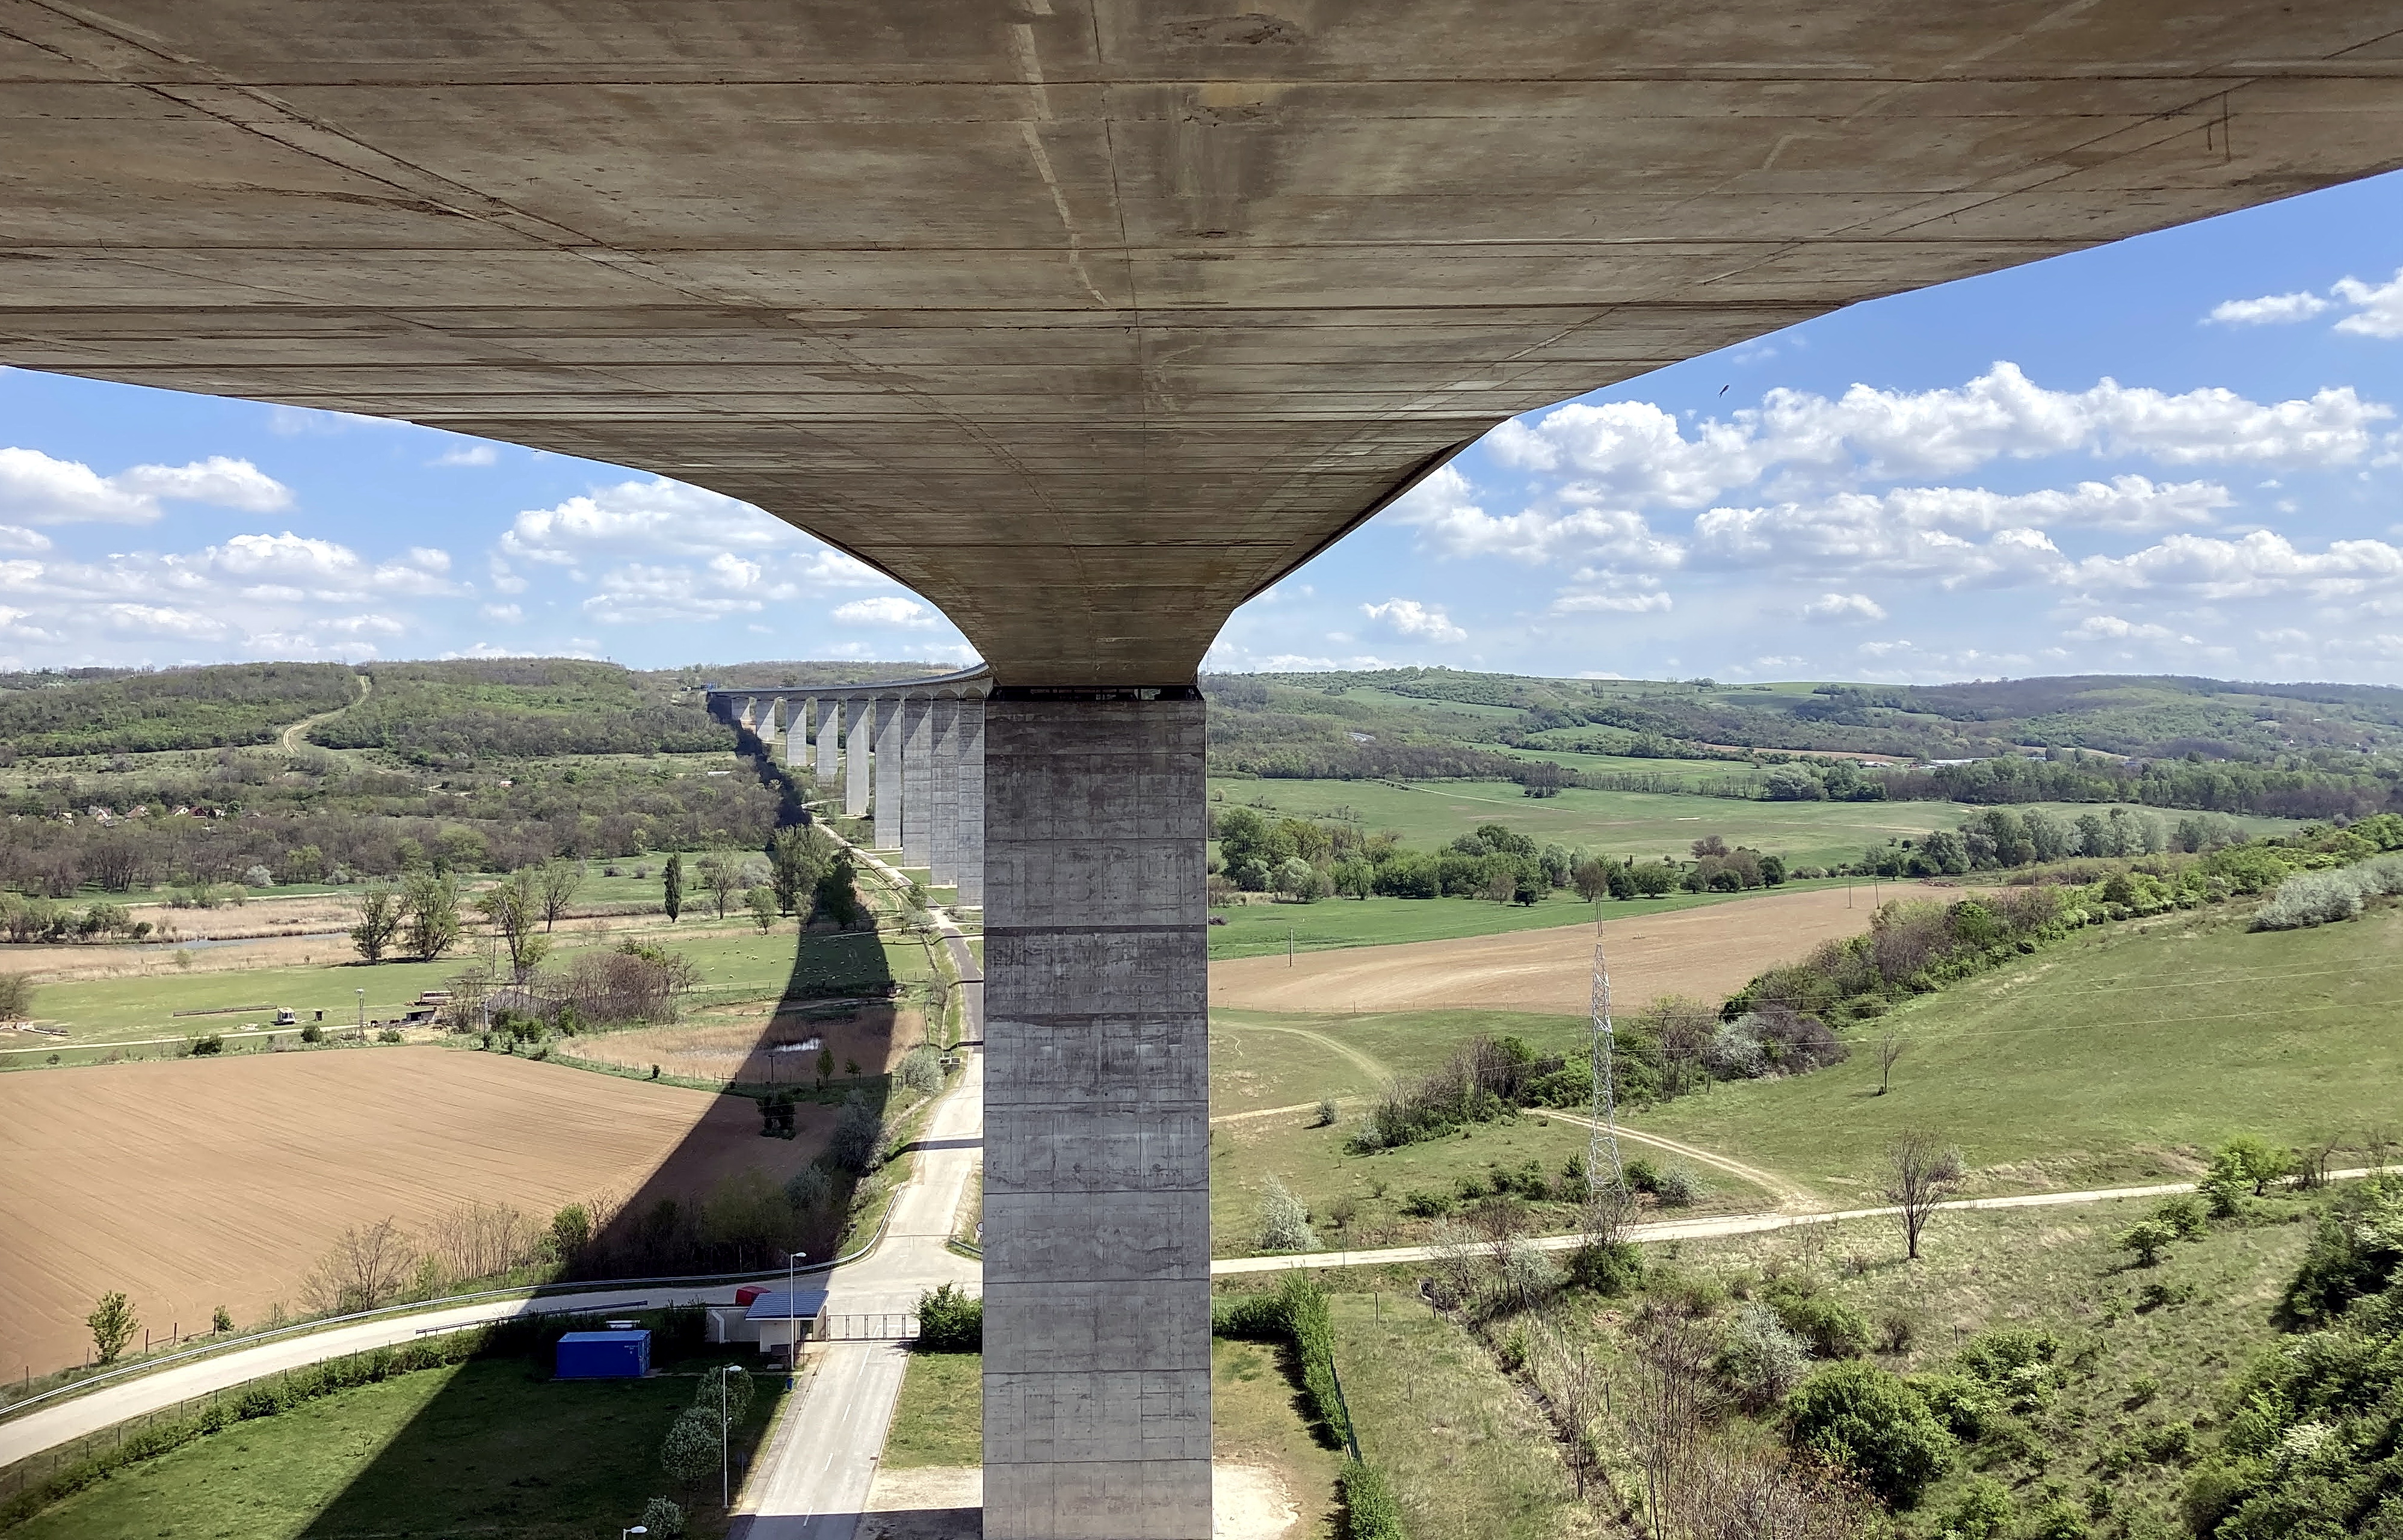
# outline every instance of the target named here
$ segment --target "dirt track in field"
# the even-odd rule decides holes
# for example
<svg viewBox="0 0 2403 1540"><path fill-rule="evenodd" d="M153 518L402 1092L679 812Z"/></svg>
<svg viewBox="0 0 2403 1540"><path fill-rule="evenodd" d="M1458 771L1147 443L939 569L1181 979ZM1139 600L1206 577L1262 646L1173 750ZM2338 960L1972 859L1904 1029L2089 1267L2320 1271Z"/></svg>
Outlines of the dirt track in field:
<svg viewBox="0 0 2403 1540"><path fill-rule="evenodd" d="M1373 1011L1477 1008L1580 1016L1589 1010L1593 929L1578 925L1483 936L1302 953L1292 961L1274 955L1213 963L1210 999L1214 1006L1290 1012ZM1681 993L1716 1002L1771 965L1799 959L1822 941L1866 932L1873 910L1866 885L1856 895L1835 889L1767 895L1611 923L1604 905L1604 937L1616 1007L1632 1010L1663 994ZM1885 895L1957 898L1961 891L1885 885Z"/></svg>
<svg viewBox="0 0 2403 1540"><path fill-rule="evenodd" d="M9 1377L78 1362L90 1340L81 1320L103 1292L121 1289L155 1332L203 1329L219 1303L250 1327L280 1298L296 1308L299 1281L342 1228L391 1216L414 1232L439 1214L469 1201L509 1203L544 1222L565 1202L627 1195L656 1176L655 1190L700 1193L730 1172L757 1166L780 1182L822 1149L833 1113L804 1104L797 1140L761 1140L754 1103L486 1053L429 1047L315 1051L72 1068L0 1076L0 1360Z"/></svg>

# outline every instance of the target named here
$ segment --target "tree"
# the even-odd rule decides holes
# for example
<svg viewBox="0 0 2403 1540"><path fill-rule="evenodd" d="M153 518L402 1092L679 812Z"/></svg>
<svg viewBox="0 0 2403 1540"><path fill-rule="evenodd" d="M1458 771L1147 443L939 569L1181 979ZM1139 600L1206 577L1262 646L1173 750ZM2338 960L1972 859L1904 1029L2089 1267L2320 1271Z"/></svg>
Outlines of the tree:
<svg viewBox="0 0 2403 1540"><path fill-rule="evenodd" d="M0 973L0 1020L22 1020L31 1019L35 992L31 974Z"/></svg>
<svg viewBox="0 0 2403 1540"><path fill-rule="evenodd" d="M855 873L848 852L837 851L815 881L813 895L813 913L831 920L846 930L856 928L867 922L867 911L859 901L855 887Z"/></svg>
<svg viewBox="0 0 2403 1540"><path fill-rule="evenodd" d="M663 874L663 909L672 923L679 918L683 905L683 870L681 855L671 854L666 863Z"/></svg>
<svg viewBox="0 0 2403 1540"><path fill-rule="evenodd" d="M778 916L779 907L777 894L769 886L757 886L748 891L745 900L754 921L762 936L768 934L771 929Z"/></svg>
<svg viewBox="0 0 2403 1540"><path fill-rule="evenodd" d="M947 1283L933 1290L923 1293L917 1304L920 1325L919 1346L924 1351L971 1353L982 1351L983 1301Z"/></svg>
<svg viewBox="0 0 2403 1540"><path fill-rule="evenodd" d="M722 1460L722 1435L716 1411L694 1406L681 1412L661 1444L661 1465L671 1477L688 1487L697 1486Z"/></svg>
<svg viewBox="0 0 2403 1540"><path fill-rule="evenodd" d="M584 1204L567 1204L555 1214L549 1228L550 1243L557 1259L563 1263L573 1261L592 1238L593 1229L590 1213Z"/></svg>
<svg viewBox="0 0 2403 1540"><path fill-rule="evenodd" d="M2294 1167L2289 1153L2275 1148L2256 1136L2243 1135L2225 1143L2215 1158L2214 1169L2215 1172L2224 1166L2229 1173L2250 1185L2256 1198L2264 1195L2269 1185L2289 1174Z"/></svg>
<svg viewBox="0 0 2403 1540"><path fill-rule="evenodd" d="M557 919L564 914L586 875L583 862L557 857L542 864L535 880L539 908L546 932L551 930Z"/></svg>
<svg viewBox="0 0 2403 1540"><path fill-rule="evenodd" d="M1887 1145L1889 1183L1885 1197L1898 1207L1906 1234L1909 1259L1919 1259L1922 1232L1929 1216L1941 1200L1959 1182L1963 1173L1960 1153L1930 1131L1906 1131Z"/></svg>
<svg viewBox="0 0 2403 1540"><path fill-rule="evenodd" d="M423 961L434 961L457 943L462 928L456 883L449 875L423 869L409 874L404 882L402 903L407 918L402 929L402 942L406 950Z"/></svg>
<svg viewBox="0 0 2403 1540"><path fill-rule="evenodd" d="M417 1258L406 1234L390 1216L371 1226L348 1228L302 1282L302 1298L312 1309L326 1313L348 1313L377 1309L396 1297Z"/></svg>
<svg viewBox="0 0 2403 1540"><path fill-rule="evenodd" d="M381 882L371 882L366 886L357 901L360 921L348 933L362 959L371 964L380 964L402 923L402 905L390 887Z"/></svg>
<svg viewBox="0 0 2403 1540"><path fill-rule="evenodd" d="M824 848L823 836L813 826L790 825L777 829L771 838L769 850L773 895L780 912L806 915L804 909L832 853Z"/></svg>
<svg viewBox="0 0 2403 1540"><path fill-rule="evenodd" d="M509 953L513 975L521 983L530 975L549 950L548 936L536 933L535 926L540 916L541 896L535 868L522 867L478 896L474 904L491 924Z"/></svg>
<svg viewBox="0 0 2403 1540"><path fill-rule="evenodd" d="M1307 902L1314 895L1315 872L1308 861L1298 855L1286 858L1275 867L1272 878L1276 892L1289 900Z"/></svg>
<svg viewBox="0 0 2403 1540"><path fill-rule="evenodd" d="M104 1366L116 1361L141 1325L123 1292L112 1292L102 1297L85 1321L92 1336L97 1364Z"/></svg>
<svg viewBox="0 0 2403 1540"><path fill-rule="evenodd" d="M701 886L711 895L716 918L722 921L735 901L735 895L743 890L739 861L722 853L713 853L701 858L697 865Z"/></svg>
<svg viewBox="0 0 2403 1540"><path fill-rule="evenodd" d="M1591 856L1577 863L1571 870L1571 881L1580 898L1588 902L1596 902L1611 894L1614 865L1603 857Z"/></svg>
<svg viewBox="0 0 2403 1540"><path fill-rule="evenodd" d="M1897 1375L1865 1362L1843 1362L1820 1371L1795 1392L1788 1403L1789 1437L1798 1449L1842 1467L1880 1497L1897 1506L1910 1505L1926 1483L1943 1471L1957 1446L1952 1434L1937 1420L1916 1391Z"/></svg>
<svg viewBox="0 0 2403 1540"><path fill-rule="evenodd" d="M2117 1242L2119 1248L2134 1253L2137 1266L2149 1269L2157 1265L2160 1256L2176 1240L2176 1232L2168 1225L2157 1219L2146 1219L2130 1228L2119 1236Z"/></svg>
<svg viewBox="0 0 2403 1540"><path fill-rule="evenodd" d="M1889 1091L1892 1068L1904 1051L1907 1041L1899 1032L1890 1029L1881 1035L1878 1044L1878 1056L1881 1073L1880 1086L1876 1094L1882 1096Z"/></svg>
<svg viewBox="0 0 2403 1540"><path fill-rule="evenodd" d="M665 1496L654 1496L646 1504L637 1520L638 1526L646 1531L652 1540L682 1540L686 1533L686 1517L680 1505Z"/></svg>

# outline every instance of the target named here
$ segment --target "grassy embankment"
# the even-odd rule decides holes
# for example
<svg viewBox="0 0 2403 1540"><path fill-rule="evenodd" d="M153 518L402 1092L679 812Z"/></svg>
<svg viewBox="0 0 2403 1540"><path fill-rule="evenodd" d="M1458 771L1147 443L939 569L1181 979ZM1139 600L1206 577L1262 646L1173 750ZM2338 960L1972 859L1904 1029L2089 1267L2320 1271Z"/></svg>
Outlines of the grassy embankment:
<svg viewBox="0 0 2403 1540"><path fill-rule="evenodd" d="M2097 1514L2094 1533L2163 1537L2184 1533L2174 1515L2188 1469L2215 1436L2219 1387L2276 1336L2270 1315L2309 1235L2307 1200L2279 1196L2171 1251L2157 1269L2135 1269L2115 1238L2152 1207L2132 1200L2058 1210L1943 1214L1931 1222L1920 1263L1903 1261L1900 1232L1890 1223L1819 1228L1647 1249L1653 1293L1701 1311L1697 1329L1715 1339L1767 1278L1785 1276L1854 1311L1871 1329L1871 1360L1902 1374L1950 1369L1962 1343L2005 1325L2052 1334L2060 1369L2043 1403L1955 1454L1911 1515L1912 1533L1933 1533L1973 1476L2001 1480L2023 1519L2058 1498ZM1583 1503L1524 1370L1507 1368L1520 1346L1553 1339L1584 1354L1625 1391L1627 1341L1646 1297L1604 1299L1573 1290L1474 1332L1417 1297L1417 1269L1331 1274L1340 1370L1367 1455L1388 1473L1414 1534L1484 1534L1549 1539L1605 1533L1612 1502ZM1620 1424L1605 1416L1595 1430L1625 1493L1635 1490ZM1772 1414L1748 1419L1726 1402L1718 1430L1741 1441L1777 1438ZM2180 1302L2145 1306L2141 1290L2160 1283Z"/></svg>
<svg viewBox="0 0 2403 1540"><path fill-rule="evenodd" d="M1791 1175L1846 1203L1871 1194L1884 1144L1903 1126L1933 1128L1958 1144L1988 1190L2102 1186L2189 1175L2193 1165L2180 1154L2248 1131L2288 1145L2328 1135L2354 1145L2368 1123L2403 1124L2403 1042L2395 987L2403 975L2403 908L2386 907L2359 921L2299 931L2246 933L2243 912L2222 908L2095 928L1996 971L1907 1004L1869 1028L1854 1028L1851 1061L1792 1079L1729 1085L1633 1115L1633 1126L1693 1142ZM1879 1066L1866 1041L1890 1025L1907 1042L1888 1096L1875 1096Z"/></svg>
<svg viewBox="0 0 2403 1540"><path fill-rule="evenodd" d="M1280 1349L1268 1344L1220 1339L1213 1342L1213 1441L1216 1464L1267 1468L1275 1473L1301 1515L1288 1540L1323 1540L1333 1535L1339 1454L1313 1436L1299 1396L1280 1360ZM981 1353L921 1353L911 1356L882 1463L891 1470L974 1466L981 1464Z"/></svg>
<svg viewBox="0 0 2403 1540"><path fill-rule="evenodd" d="M1939 801L1850 802L1758 801L1659 792L1616 792L1572 788L1549 798L1530 798L1510 782L1409 782L1264 780L1212 780L1215 807L1248 806L1270 815L1326 820L1345 808L1368 830L1392 830L1412 848L1434 849L1485 823L1498 823L1544 843L1588 847L1621 857L1686 859L1692 840L1710 834L1783 856L1791 867L1857 862L1868 846L1953 827L1980 810L1964 804ZM1632 773L1696 773L1696 761L1625 761ZM2032 804L2066 820L2101 810L2096 804ZM2292 819L2242 818L2248 833L2297 827ZM1722 779L1747 767L1702 765L1702 780ZM1602 756L1544 756L1582 761Z"/></svg>
<svg viewBox="0 0 2403 1540"><path fill-rule="evenodd" d="M26 1540L120 1540L239 1535L244 1540L344 1540L393 1533L397 1519L417 1534L504 1533L526 1540L578 1540L632 1525L650 1496L702 1497L674 1491L658 1464L660 1440L699 1383L689 1372L632 1381L551 1381L537 1378L522 1361L478 1360L337 1393L283 1415L233 1424L79 1492L10 1533ZM774 1413L783 1380L762 1376L741 1437L755 1443ZM688 1535L710 1538L726 1533L713 1478L704 1501L688 1501Z"/></svg>

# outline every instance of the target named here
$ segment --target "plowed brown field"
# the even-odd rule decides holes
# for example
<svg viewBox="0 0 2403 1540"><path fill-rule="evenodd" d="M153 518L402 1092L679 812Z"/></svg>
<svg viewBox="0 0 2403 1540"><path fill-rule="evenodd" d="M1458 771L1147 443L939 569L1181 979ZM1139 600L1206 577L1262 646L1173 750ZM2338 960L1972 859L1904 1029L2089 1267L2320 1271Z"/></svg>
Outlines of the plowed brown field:
<svg viewBox="0 0 2403 1540"><path fill-rule="evenodd" d="M1304 953L1292 960L1274 955L1212 964L1210 999L1216 1006L1279 1011L1396 1011L1477 1007L1579 1016L1589 1010L1593 929L1579 925L1485 936ZM1715 1001L1732 992L1766 967L1799 959L1822 941L1867 931L1873 910L1867 887L1855 894L1835 889L1762 896L1612 923L1604 906L1604 936L1616 1006L1630 1010L1663 994L1681 993ZM1924 896L1961 897L1960 889L1930 890ZM1917 892L1887 883L1886 895Z"/></svg>
<svg viewBox="0 0 2403 1540"><path fill-rule="evenodd" d="M820 1048L832 1053L838 1081L847 1078L846 1064L857 1064L865 1075L882 1075L896 1067L910 1049L924 1040L924 1021L919 1012L876 1004L846 1016L829 1016L822 1009L779 1011L764 1031L756 1014L748 1019L701 1020L674 1025L635 1028L578 1038L571 1049L577 1059L638 1070L658 1063L666 1073L689 1078L799 1086L814 1084Z"/></svg>
<svg viewBox="0 0 2403 1540"><path fill-rule="evenodd" d="M563 1203L637 1189L700 1192L735 1171L757 1166L780 1182L822 1149L832 1112L804 1104L796 1141L760 1139L754 1103L479 1052L414 1047L270 1054L63 1069L0 1076L0 1350L8 1377L78 1362L90 1341L81 1321L102 1293L121 1289L154 1331L203 1329L219 1303L248 1327L276 1300L296 1301L300 1280L342 1228L392 1216L411 1231L462 1202L507 1202L544 1220Z"/></svg>

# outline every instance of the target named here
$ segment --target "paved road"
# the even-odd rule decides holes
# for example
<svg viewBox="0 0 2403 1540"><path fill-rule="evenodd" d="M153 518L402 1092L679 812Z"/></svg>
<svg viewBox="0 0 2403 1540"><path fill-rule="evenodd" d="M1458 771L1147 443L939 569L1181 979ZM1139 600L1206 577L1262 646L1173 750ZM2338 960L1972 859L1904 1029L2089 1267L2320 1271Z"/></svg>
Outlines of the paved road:
<svg viewBox="0 0 2403 1540"><path fill-rule="evenodd" d="M809 1351L802 1383L771 1429L737 1503L733 1540L851 1540L867 1505L904 1377L907 1352L893 1342L832 1341ZM829 1316L908 1311L925 1290L951 1282L974 1292L981 1286L979 1264L948 1249L968 1186L981 1160L982 1053L968 1052L965 1073L938 1104L916 1147L912 1175L897 1195L883 1238L872 1254L831 1274L826 1309ZM964 1038L980 1046L982 1034L982 974L965 939L948 913L933 911L962 983ZM907 881L880 858L853 847L860 859L901 886Z"/></svg>

